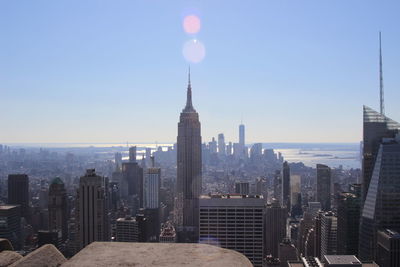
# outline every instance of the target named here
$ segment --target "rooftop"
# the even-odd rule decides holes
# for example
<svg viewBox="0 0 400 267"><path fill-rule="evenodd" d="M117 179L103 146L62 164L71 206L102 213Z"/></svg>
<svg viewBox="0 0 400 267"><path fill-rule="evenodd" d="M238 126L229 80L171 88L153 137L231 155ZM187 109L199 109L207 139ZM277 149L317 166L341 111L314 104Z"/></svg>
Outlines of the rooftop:
<svg viewBox="0 0 400 267"><path fill-rule="evenodd" d="M152 243L135 243L113 242L94 242L82 250L68 261L62 264L62 267L75 267L86 266L84 267L105 266L110 267L117 266L121 267L126 266L162 266L169 267L190 266L194 267L203 266L211 266L252 267L251 262L243 255L235 251L204 244Z"/></svg>
<svg viewBox="0 0 400 267"><path fill-rule="evenodd" d="M357 258L356 256L352 255L325 255L326 262L329 264L347 264L351 265L352 264L357 265L361 265L361 263Z"/></svg>

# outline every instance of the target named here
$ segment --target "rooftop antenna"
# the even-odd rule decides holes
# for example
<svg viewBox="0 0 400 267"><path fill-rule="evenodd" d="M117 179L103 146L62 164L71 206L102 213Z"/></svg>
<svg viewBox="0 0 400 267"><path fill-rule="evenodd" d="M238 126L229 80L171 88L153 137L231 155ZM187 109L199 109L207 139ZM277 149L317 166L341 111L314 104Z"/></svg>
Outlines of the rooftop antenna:
<svg viewBox="0 0 400 267"><path fill-rule="evenodd" d="M384 93L383 76L383 69L382 64L383 66L382 58L382 54L381 37L381 32L379 32L379 59L380 77L380 112L383 116L385 114L384 105Z"/></svg>

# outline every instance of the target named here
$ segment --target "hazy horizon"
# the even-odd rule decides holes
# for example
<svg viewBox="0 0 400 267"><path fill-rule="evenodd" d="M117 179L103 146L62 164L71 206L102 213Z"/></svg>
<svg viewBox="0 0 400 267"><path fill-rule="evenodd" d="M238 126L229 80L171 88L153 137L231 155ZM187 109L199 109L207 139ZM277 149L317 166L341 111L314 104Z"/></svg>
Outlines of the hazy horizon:
<svg viewBox="0 0 400 267"><path fill-rule="evenodd" d="M396 104L400 94L400 54L399 1L298 1L253 1L249 4L242 1L120 1L116 2L84 1L44 1L0 1L0 34L3 40L0 44L0 125L0 143L111 143L118 139L146 143L150 140L176 140L179 115L185 104L188 65L190 65L194 107L198 111L202 128L202 142L207 142L220 133L225 133L225 140L236 142L238 137L238 126L242 120L246 126L246 139L248 144L260 140L278 140L283 143L358 143L362 138L362 108L363 104L379 110L379 53L378 33L382 30L386 116L400 121L400 106ZM193 24L183 27L184 19L191 15L200 19L200 28Z"/></svg>

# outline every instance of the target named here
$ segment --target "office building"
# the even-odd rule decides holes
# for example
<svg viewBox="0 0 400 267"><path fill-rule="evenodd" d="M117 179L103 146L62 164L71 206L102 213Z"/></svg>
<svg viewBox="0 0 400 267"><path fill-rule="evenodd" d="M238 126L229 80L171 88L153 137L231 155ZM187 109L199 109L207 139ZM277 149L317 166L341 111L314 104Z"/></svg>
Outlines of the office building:
<svg viewBox="0 0 400 267"><path fill-rule="evenodd" d="M21 207L20 211L22 216L29 221L30 219L29 193L29 180L28 175L24 174L9 174L8 177L8 204L13 205L20 205Z"/></svg>
<svg viewBox="0 0 400 267"><path fill-rule="evenodd" d="M395 139L388 138L383 139L378 151L368 192L361 215L360 225L359 248L359 256L361 260L374 260L377 241L377 230L382 229L390 229L394 231L400 231L400 169L397 167L400 166L400 139L398 135Z"/></svg>
<svg viewBox="0 0 400 267"><path fill-rule="evenodd" d="M283 164L282 169L282 192L281 197L282 195L282 199L281 201L282 205L286 206L289 211L291 207L291 203L290 201L291 197L290 188L290 167L287 161L286 160Z"/></svg>
<svg viewBox="0 0 400 267"><path fill-rule="evenodd" d="M20 250L22 247L21 223L21 207L17 205L0 205L0 238L4 238L9 240L13 246L14 250Z"/></svg>
<svg viewBox="0 0 400 267"><path fill-rule="evenodd" d="M143 207L143 168L136 162L127 162L122 164L122 184L121 188L122 192L122 196L125 198L129 195L133 201L136 202L134 206L138 208Z"/></svg>
<svg viewBox="0 0 400 267"><path fill-rule="evenodd" d="M65 187L63 182L58 176L52 180L49 189L49 196L48 194L49 200L48 204L49 222L49 229L55 231L59 230L62 235L62 240L66 240L68 237L68 220L67 199L67 195Z"/></svg>
<svg viewBox="0 0 400 267"><path fill-rule="evenodd" d="M129 216L128 216L124 218L118 218L116 221L116 241L119 242L139 242L139 228L138 223L135 218L133 218Z"/></svg>
<svg viewBox="0 0 400 267"><path fill-rule="evenodd" d="M129 148L129 162L137 162L137 147L135 146L133 146Z"/></svg>
<svg viewBox="0 0 400 267"><path fill-rule="evenodd" d="M147 169L147 171L143 184L144 202L144 206L142 206L146 209L158 209L160 201L159 198L161 183L161 169L154 166L154 159L152 156L152 167Z"/></svg>
<svg viewBox="0 0 400 267"><path fill-rule="evenodd" d="M108 206L108 198L107 194L108 190L108 183L107 179L96 174L94 169L88 169L83 177L80 178L79 187L77 191L76 205L76 215L78 226L78 246L82 248L95 241L110 241Z"/></svg>
<svg viewBox="0 0 400 267"><path fill-rule="evenodd" d="M337 237L338 249L337 253L341 255L358 255L359 222L360 224L361 199L361 194L357 194L349 192L344 192L339 195L338 207L337 212Z"/></svg>
<svg viewBox="0 0 400 267"><path fill-rule="evenodd" d="M288 262L298 260L298 252L295 246L291 242L289 238L286 238L280 243L279 248L279 252L280 266L283 267L288 267Z"/></svg>
<svg viewBox="0 0 400 267"><path fill-rule="evenodd" d="M245 195L249 195L250 193L250 186L248 182L236 182L235 185L235 193L238 194Z"/></svg>
<svg viewBox="0 0 400 267"><path fill-rule="evenodd" d="M385 230L379 230L377 233L377 245L376 258L376 262L379 266L386 267L396 267L400 266L400 236L399 232L390 230L389 228Z"/></svg>
<svg viewBox="0 0 400 267"><path fill-rule="evenodd" d="M232 249L244 254L252 262L254 266L262 266L263 258L263 228L264 206L264 199L260 196L230 195L210 195L206 196L202 196L200 200L200 242L203 243L216 245L225 248Z"/></svg>
<svg viewBox="0 0 400 267"><path fill-rule="evenodd" d="M336 255L337 253L337 216L332 212L327 212L323 214L322 213L321 222L321 256L328 255Z"/></svg>
<svg viewBox="0 0 400 267"><path fill-rule="evenodd" d="M331 170L328 166L321 164L317 164L317 201L321 203L322 210L325 211L330 211L331 209Z"/></svg>
<svg viewBox="0 0 400 267"><path fill-rule="evenodd" d="M383 138L394 138L397 133L399 133L400 125L399 123L372 109L364 105L363 110L363 150L362 169L363 173L362 188L362 198L364 202L367 194L375 163L380 145Z"/></svg>
<svg viewBox="0 0 400 267"><path fill-rule="evenodd" d="M290 179L290 192L291 196L290 200L291 206L290 213L293 218L297 216L301 216L302 214L302 208L301 187L301 176L296 174L291 174Z"/></svg>
<svg viewBox="0 0 400 267"><path fill-rule="evenodd" d="M245 126L244 124L240 124L239 127L239 144L242 148L245 147Z"/></svg>
<svg viewBox="0 0 400 267"><path fill-rule="evenodd" d="M221 133L219 134L218 135L218 154L221 156L225 156L226 154L226 148L224 135L225 134Z"/></svg>
<svg viewBox="0 0 400 267"><path fill-rule="evenodd" d="M286 228L287 212L286 207L281 207L278 200L273 200L272 203L266 206L265 219L265 227L264 231L265 235L264 240L265 251L266 255L272 255L272 257L276 258L280 255L278 255L279 246L282 241L286 236Z"/></svg>
<svg viewBox="0 0 400 267"><path fill-rule="evenodd" d="M182 203L182 224L177 231L182 233L180 241L187 242L198 242L199 208L199 199L202 189L202 156L201 133L201 125L199 120L199 116L192 104L192 91L189 71L189 80L187 90L187 98L186 105L180 115L180 120L178 124L177 151L177 190L178 198Z"/></svg>

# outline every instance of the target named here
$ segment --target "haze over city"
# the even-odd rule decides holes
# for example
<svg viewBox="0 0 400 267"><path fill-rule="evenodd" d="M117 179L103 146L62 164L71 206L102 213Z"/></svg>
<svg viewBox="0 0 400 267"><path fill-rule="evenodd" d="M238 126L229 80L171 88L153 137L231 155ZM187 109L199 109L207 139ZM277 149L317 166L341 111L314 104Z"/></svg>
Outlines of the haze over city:
<svg viewBox="0 0 400 267"><path fill-rule="evenodd" d="M400 69L400 34L398 12L400 5L399 1L254 1L250 4L241 1L183 1L56 1L0 1L0 122L2 126L0 140L4 143L91 143L156 142L175 142L177 117L181 110L187 82L187 68L191 66L194 104L200 115L203 139L208 140L222 131L229 140L237 140L237 126L242 121L247 125L247 142L359 142L362 138L362 104L375 108L379 107L378 32L382 30L386 113L394 119L399 119L400 77L398 73ZM205 47L205 56L196 63L186 59L182 51L185 43L196 38ZM199 18L201 27L197 33L184 32L183 19L192 13Z"/></svg>

